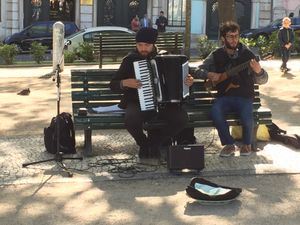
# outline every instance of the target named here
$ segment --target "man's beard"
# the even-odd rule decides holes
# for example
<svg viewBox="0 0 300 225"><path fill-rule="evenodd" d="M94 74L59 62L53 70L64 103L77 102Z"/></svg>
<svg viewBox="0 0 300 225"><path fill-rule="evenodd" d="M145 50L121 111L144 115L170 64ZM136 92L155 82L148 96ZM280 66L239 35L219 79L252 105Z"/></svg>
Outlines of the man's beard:
<svg viewBox="0 0 300 225"><path fill-rule="evenodd" d="M143 57L147 57L151 54L147 51L141 51L140 53L139 51L140 55L142 55Z"/></svg>
<svg viewBox="0 0 300 225"><path fill-rule="evenodd" d="M227 40L225 39L224 43L226 48L228 49L235 50L237 49L238 45L237 43L236 46L231 46Z"/></svg>

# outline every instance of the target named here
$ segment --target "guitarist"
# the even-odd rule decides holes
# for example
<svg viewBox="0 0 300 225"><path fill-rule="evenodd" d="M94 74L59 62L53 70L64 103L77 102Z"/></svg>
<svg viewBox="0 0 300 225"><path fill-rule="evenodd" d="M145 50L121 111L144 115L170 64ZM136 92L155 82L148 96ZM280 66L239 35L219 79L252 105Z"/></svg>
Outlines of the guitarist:
<svg viewBox="0 0 300 225"><path fill-rule="evenodd" d="M228 21L222 24L219 31L223 46L213 51L196 70L194 76L211 82L217 90L217 97L211 109L211 115L219 135L221 143L224 146L219 156L226 157L233 156L236 149L235 142L230 133L229 126L226 121L225 115L230 112L235 112L240 116L243 133L243 143L240 149L240 155L247 156L251 154L252 148L251 150L252 131L254 126L253 121L253 113L254 85L255 83L262 84L266 83L268 79L268 75L266 71L262 69L258 61L255 60L255 56L246 46L239 42L240 34L240 28L238 24L232 21ZM242 69L238 67L242 64Z"/></svg>

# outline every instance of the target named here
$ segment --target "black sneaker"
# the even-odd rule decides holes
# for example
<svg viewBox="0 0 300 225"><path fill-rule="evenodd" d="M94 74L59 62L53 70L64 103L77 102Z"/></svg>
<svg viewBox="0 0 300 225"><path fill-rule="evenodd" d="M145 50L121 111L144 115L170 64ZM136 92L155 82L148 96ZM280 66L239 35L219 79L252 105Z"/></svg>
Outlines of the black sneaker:
<svg viewBox="0 0 300 225"><path fill-rule="evenodd" d="M282 67L281 70L283 72L287 72L291 70L291 69L286 67Z"/></svg>
<svg viewBox="0 0 300 225"><path fill-rule="evenodd" d="M166 162L168 157L168 151L170 146L163 146L165 147L161 147L160 150L160 157L163 162Z"/></svg>
<svg viewBox="0 0 300 225"><path fill-rule="evenodd" d="M142 159L149 158L150 154L149 156L149 147L147 146L141 146L139 150L139 154L138 155L140 159Z"/></svg>
<svg viewBox="0 0 300 225"><path fill-rule="evenodd" d="M151 158L160 159L160 151L159 147L153 147L153 145L150 149L149 156Z"/></svg>

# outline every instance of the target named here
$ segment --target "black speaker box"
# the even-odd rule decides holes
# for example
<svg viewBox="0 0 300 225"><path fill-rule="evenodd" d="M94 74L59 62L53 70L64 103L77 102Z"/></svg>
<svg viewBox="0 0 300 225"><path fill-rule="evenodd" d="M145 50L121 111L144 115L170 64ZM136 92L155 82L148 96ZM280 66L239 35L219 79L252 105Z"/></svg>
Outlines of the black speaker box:
<svg viewBox="0 0 300 225"><path fill-rule="evenodd" d="M197 170L201 170L205 167L204 160L204 146L202 145L194 144L192 145L178 145L170 146L168 152L167 162L167 166L169 170L179 170L188 169Z"/></svg>

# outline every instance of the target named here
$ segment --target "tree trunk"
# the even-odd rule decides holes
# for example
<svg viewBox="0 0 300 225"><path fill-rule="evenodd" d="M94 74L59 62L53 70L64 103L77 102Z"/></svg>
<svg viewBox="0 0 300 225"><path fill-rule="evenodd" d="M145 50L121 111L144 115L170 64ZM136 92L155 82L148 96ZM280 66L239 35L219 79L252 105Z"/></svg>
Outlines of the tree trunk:
<svg viewBox="0 0 300 225"><path fill-rule="evenodd" d="M236 23L235 8L235 0L218 0L218 12L219 22L219 26L220 28L221 24L227 21L235 21ZM223 44L221 41L220 37L220 33L218 33L218 38L220 42L219 44L221 45Z"/></svg>
<svg viewBox="0 0 300 225"><path fill-rule="evenodd" d="M218 11L219 21L219 25L224 22L229 21L229 20L236 21L235 10L235 0L218 0Z"/></svg>
<svg viewBox="0 0 300 225"><path fill-rule="evenodd" d="M191 34L191 0L186 0L186 11L185 34L185 55L190 56L190 50Z"/></svg>

